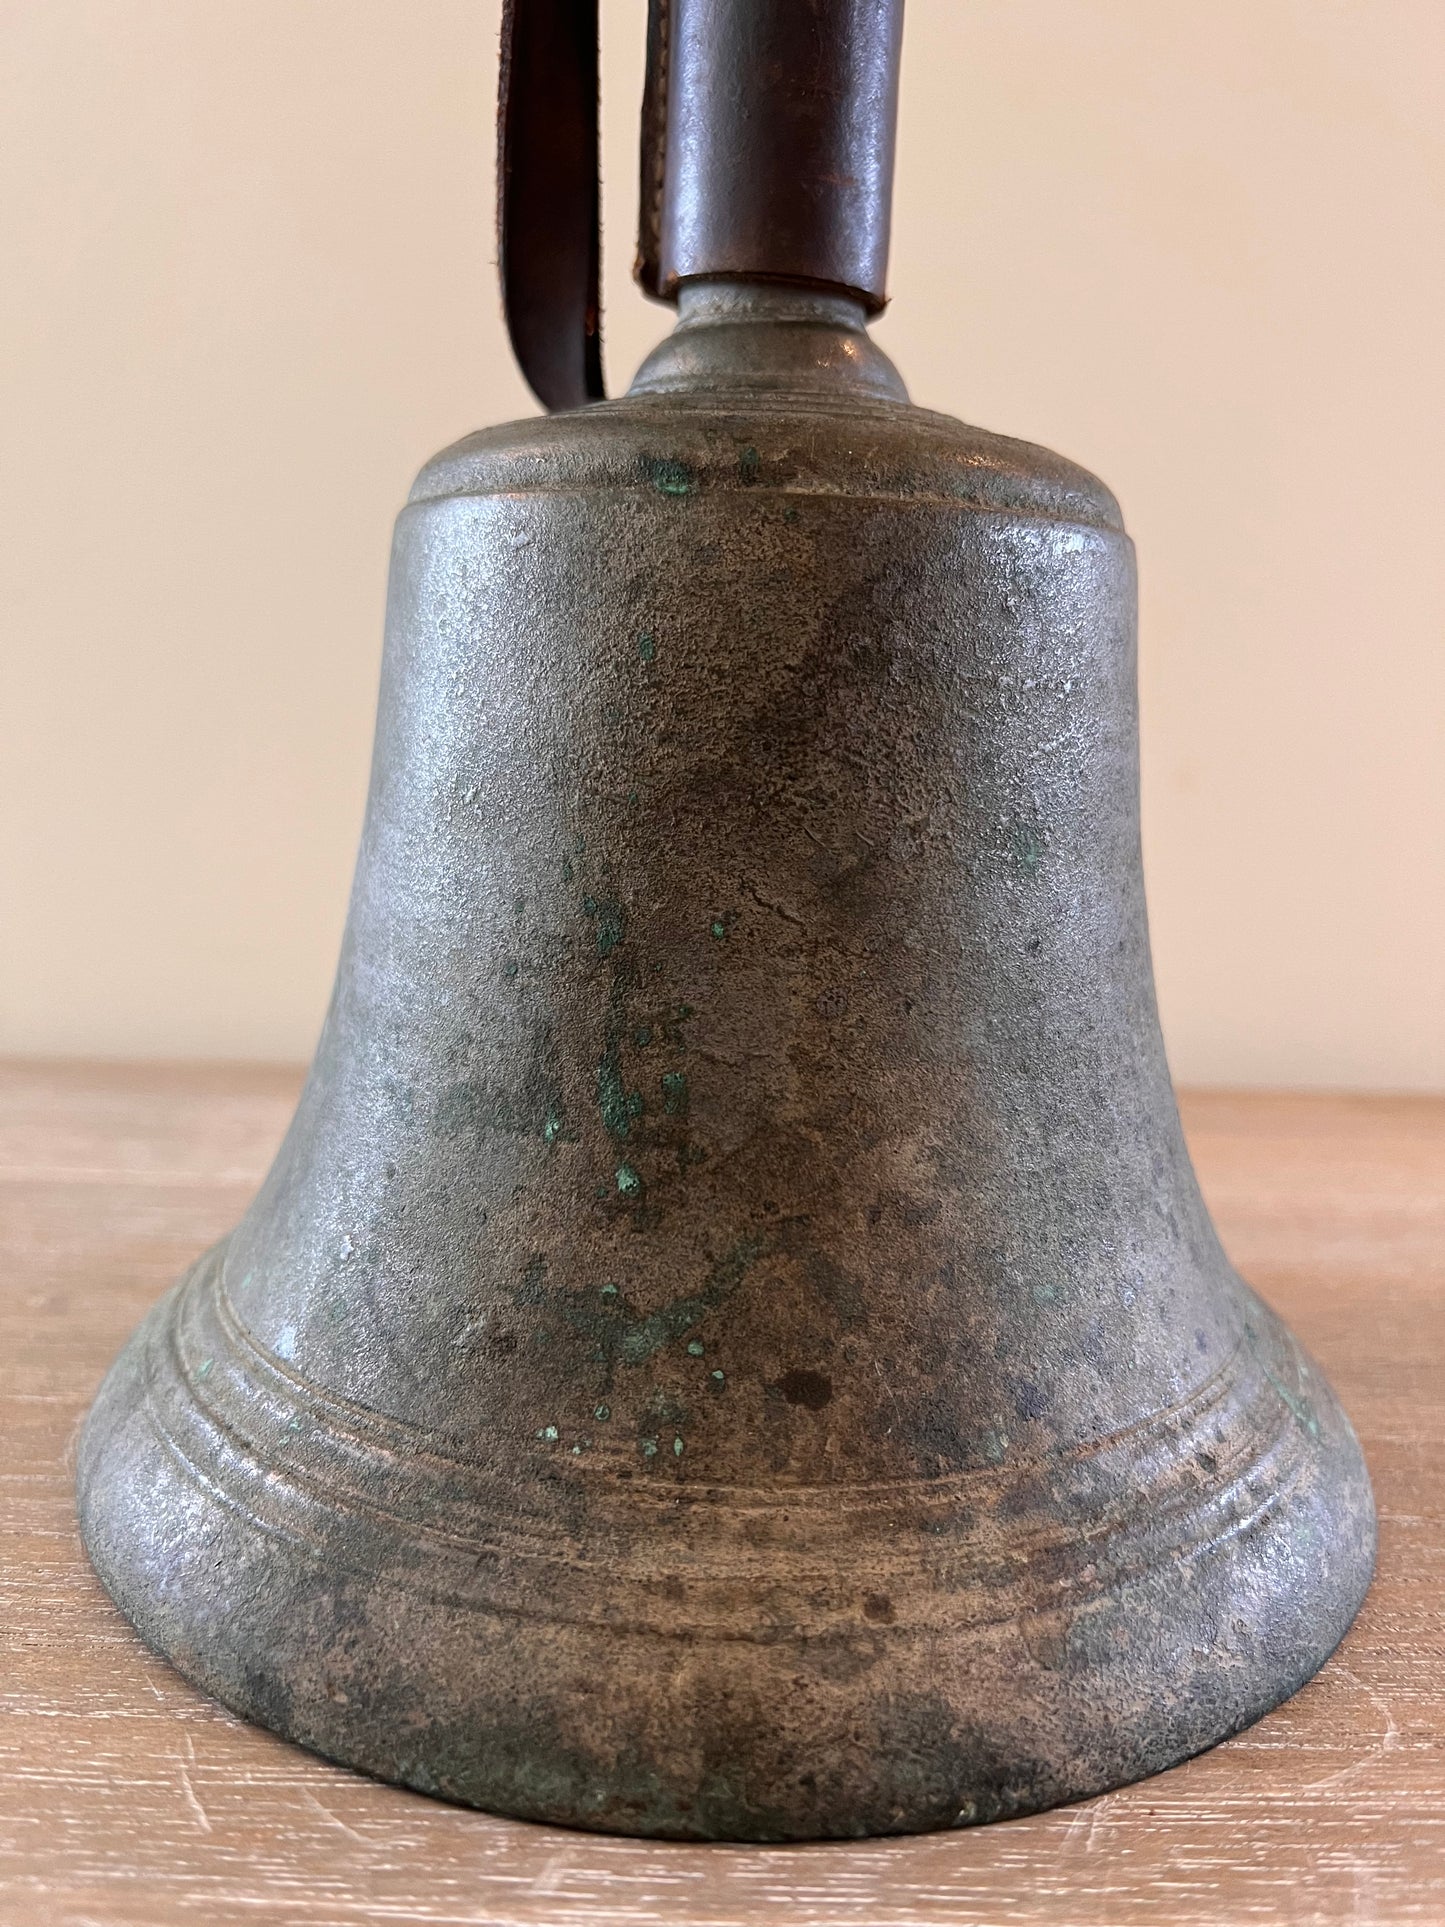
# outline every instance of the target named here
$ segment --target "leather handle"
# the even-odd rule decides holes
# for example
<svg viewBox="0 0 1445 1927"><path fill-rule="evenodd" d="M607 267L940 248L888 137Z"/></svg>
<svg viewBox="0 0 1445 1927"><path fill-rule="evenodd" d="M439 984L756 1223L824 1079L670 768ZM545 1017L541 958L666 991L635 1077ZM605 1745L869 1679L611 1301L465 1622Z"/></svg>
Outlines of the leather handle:
<svg viewBox="0 0 1445 1927"><path fill-rule="evenodd" d="M665 300L660 284L660 268L666 168L668 101L672 31L671 0L649 0L640 157L639 231L634 277L647 295Z"/></svg>
<svg viewBox="0 0 1445 1927"><path fill-rule="evenodd" d="M704 277L770 281L844 291L875 313L884 306L903 0L649 0L647 75L643 111L637 280L652 296L673 300L682 281ZM506 323L518 364L538 398L553 412L602 398L597 0L504 0L498 119L499 257Z"/></svg>
<svg viewBox="0 0 1445 1927"><path fill-rule="evenodd" d="M506 325L517 361L532 390L549 411L567 410L604 397L601 353L598 86L598 0L504 0L498 112L498 227L500 272Z"/></svg>

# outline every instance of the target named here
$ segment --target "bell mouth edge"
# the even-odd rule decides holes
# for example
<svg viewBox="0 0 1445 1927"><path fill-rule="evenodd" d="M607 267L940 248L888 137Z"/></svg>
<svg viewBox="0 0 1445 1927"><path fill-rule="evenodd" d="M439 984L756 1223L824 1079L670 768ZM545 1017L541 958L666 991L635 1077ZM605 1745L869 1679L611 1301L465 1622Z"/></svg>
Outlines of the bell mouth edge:
<svg viewBox="0 0 1445 1927"><path fill-rule="evenodd" d="M1348 1631L1374 1571L1374 1505L1358 1442L1321 1375L1314 1378L1317 1450L1240 1529L1127 1576L1100 1598L1011 1618L897 1625L896 1620L754 1640L659 1639L654 1628L504 1615L411 1590L405 1554L391 1571L354 1572L305 1534L277 1535L184 1462L157 1426L139 1355L178 1315L174 1292L156 1308L109 1374L82 1434L77 1479L82 1535L99 1579L151 1648L231 1709L332 1760L455 1802L523 1820L645 1837L772 1842L923 1832L1022 1815L1146 1778L1237 1733L1300 1689Z"/></svg>

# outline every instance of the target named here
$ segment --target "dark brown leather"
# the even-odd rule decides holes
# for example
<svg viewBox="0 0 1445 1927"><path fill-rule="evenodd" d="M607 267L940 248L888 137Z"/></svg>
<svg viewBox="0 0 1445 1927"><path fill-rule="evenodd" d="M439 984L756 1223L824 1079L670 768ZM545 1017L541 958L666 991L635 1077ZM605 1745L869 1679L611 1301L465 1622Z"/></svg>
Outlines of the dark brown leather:
<svg viewBox="0 0 1445 1927"><path fill-rule="evenodd" d="M503 16L498 124L498 200L499 258L505 315L514 354L530 386L549 411L576 407L602 396L598 147L598 0L506 0Z"/></svg>
<svg viewBox="0 0 1445 1927"><path fill-rule="evenodd" d="M668 296L687 278L725 276L834 287L858 294L871 312L884 306L903 0L664 0L666 152L658 236L657 291ZM647 257L647 210L644 206L642 257Z"/></svg>
<svg viewBox="0 0 1445 1927"><path fill-rule="evenodd" d="M686 278L727 277L839 289L857 295L872 313L884 306L903 0L650 0L642 143L637 279L650 294L672 299ZM504 0L499 105L499 252L506 321L517 360L536 395L552 411L602 398L598 154L598 0Z"/></svg>
<svg viewBox="0 0 1445 1927"><path fill-rule="evenodd" d="M671 21L670 0L649 0L645 78L642 112L640 159L638 250L633 275L646 294L662 299L659 284L659 259L666 156L668 76Z"/></svg>

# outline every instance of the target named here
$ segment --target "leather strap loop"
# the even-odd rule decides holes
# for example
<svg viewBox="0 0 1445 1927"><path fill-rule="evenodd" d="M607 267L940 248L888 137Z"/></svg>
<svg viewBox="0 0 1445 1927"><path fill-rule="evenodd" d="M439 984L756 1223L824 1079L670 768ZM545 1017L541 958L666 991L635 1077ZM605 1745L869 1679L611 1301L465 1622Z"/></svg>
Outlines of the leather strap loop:
<svg viewBox="0 0 1445 1927"><path fill-rule="evenodd" d="M884 306L903 0L649 0L647 81L643 109L637 280L653 296L671 300L686 279L722 277L838 290L853 295L872 313ZM539 399L553 412L602 398L598 117L598 0L504 0L499 101L499 257L506 323L519 366Z"/></svg>
<svg viewBox="0 0 1445 1927"><path fill-rule="evenodd" d="M573 408L604 396L601 355L598 112L598 0L504 0L498 116L498 218L499 262L505 317L513 350L528 384L549 412Z"/></svg>

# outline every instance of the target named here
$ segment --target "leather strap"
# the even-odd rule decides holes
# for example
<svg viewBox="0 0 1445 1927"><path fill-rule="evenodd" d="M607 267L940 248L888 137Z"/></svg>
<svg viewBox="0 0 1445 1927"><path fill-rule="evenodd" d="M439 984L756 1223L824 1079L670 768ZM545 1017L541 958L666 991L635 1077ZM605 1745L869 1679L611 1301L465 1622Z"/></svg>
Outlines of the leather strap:
<svg viewBox="0 0 1445 1927"><path fill-rule="evenodd" d="M498 207L499 259L505 317L513 350L528 384L549 411L573 408L602 397L598 116L598 0L504 0L498 116Z"/></svg>
<svg viewBox="0 0 1445 1927"><path fill-rule="evenodd" d="M641 128L638 250L633 275L644 291L654 298L664 298L659 285L661 237L665 178L672 19L671 0L649 0L645 78Z"/></svg>
<svg viewBox="0 0 1445 1927"><path fill-rule="evenodd" d="M649 0L647 81L644 95L637 278L648 294L672 300L681 281L704 276L770 281L849 292L874 313L884 306L903 0ZM598 117L598 0L504 0L499 108L499 255L505 314L514 353L529 384L548 410L569 409L602 398Z"/></svg>

